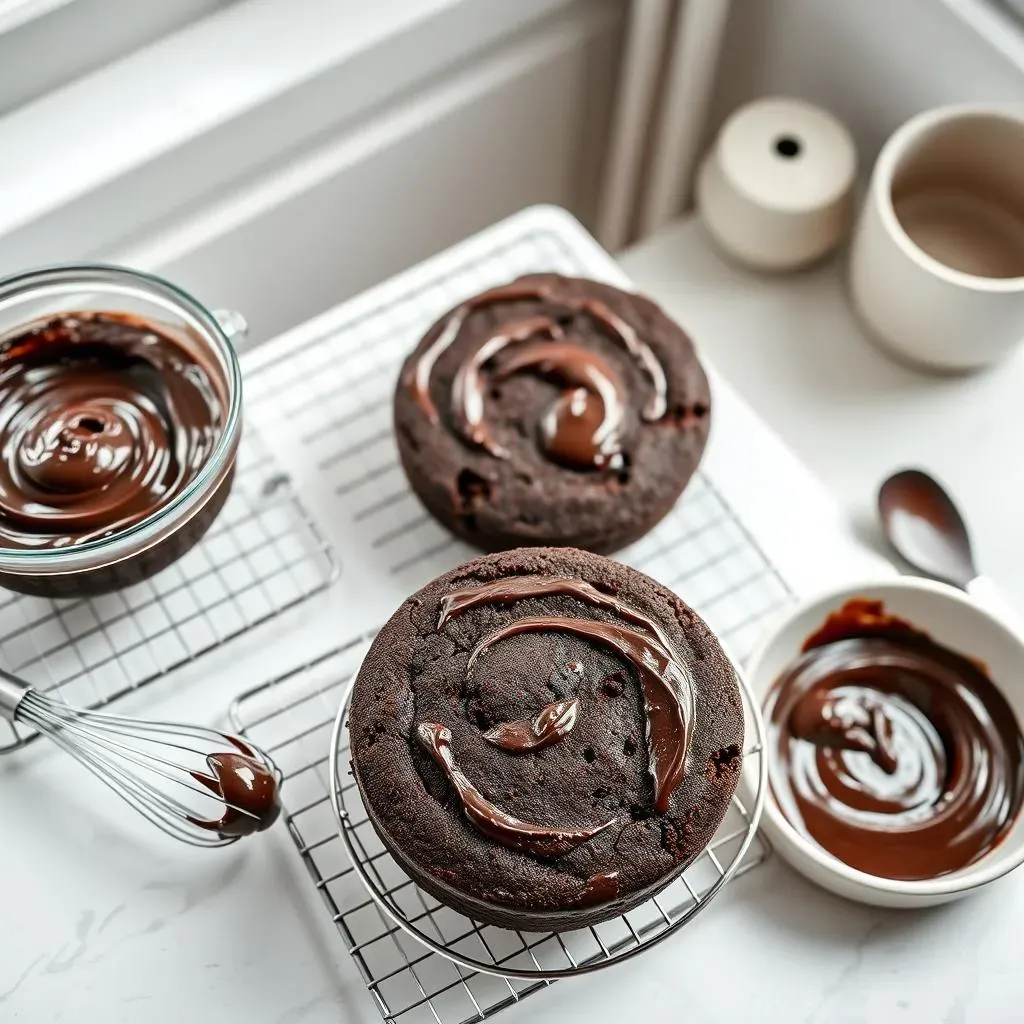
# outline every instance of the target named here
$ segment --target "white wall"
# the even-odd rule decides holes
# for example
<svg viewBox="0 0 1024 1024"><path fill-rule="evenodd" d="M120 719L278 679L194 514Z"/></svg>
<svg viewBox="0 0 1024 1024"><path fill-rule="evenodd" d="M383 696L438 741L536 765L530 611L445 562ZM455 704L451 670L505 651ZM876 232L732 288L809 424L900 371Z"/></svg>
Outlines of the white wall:
<svg viewBox="0 0 1024 1024"><path fill-rule="evenodd" d="M102 258L159 272L214 305L242 310L257 344L526 206L546 202L565 206L588 223L595 207L619 58L622 5L618 0L577 0L555 15L418 83L416 87L331 130L325 138L187 211L178 211L139 236L102 249Z"/></svg>
<svg viewBox="0 0 1024 1024"><path fill-rule="evenodd" d="M850 127L859 146L862 168L868 169L884 139L909 116L930 106L952 102L991 100L1024 102L1024 70L1006 53L1001 53L965 20L961 12L986 0L733 0L710 126L712 132L732 109L755 96L774 93L798 96L831 110ZM984 20L983 6L977 13Z"/></svg>

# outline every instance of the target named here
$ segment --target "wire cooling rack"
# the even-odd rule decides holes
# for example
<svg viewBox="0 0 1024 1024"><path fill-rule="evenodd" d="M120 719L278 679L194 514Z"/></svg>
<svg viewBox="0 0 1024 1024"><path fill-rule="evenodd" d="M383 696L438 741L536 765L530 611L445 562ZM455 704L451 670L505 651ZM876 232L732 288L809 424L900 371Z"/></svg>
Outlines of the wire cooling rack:
<svg viewBox="0 0 1024 1024"><path fill-rule="evenodd" d="M750 871L764 859L768 849L755 834L750 808L737 798L708 850L658 897L621 918L581 933L529 935L479 925L443 906L413 883L383 849L347 776L341 780L354 866L333 814L329 759L333 726L346 690L377 623L424 582L476 553L428 517L404 480L392 437L391 398L400 362L432 320L467 296L522 273L552 270L622 282L613 263L599 253L585 251L555 224L549 227L525 217L522 227L469 242L303 328L264 351L262 365L248 376L249 395L273 397L273 409L302 448L302 465L327 503L321 508L347 564L339 587L349 599L353 638L308 663L245 692L231 707L232 725L272 753L283 772L286 827L380 1013L388 1022L449 1024L478 1021L551 983L550 978L613 960L656 940L707 904L729 874ZM713 469L697 473L673 512L647 536L617 556L677 591L704 616L738 661L748 655L766 619L791 599L790 590L713 483ZM451 957L485 968L473 971ZM747 757L760 760L756 742Z"/></svg>
<svg viewBox="0 0 1024 1024"><path fill-rule="evenodd" d="M669 937L706 906L732 876L754 865L743 858L754 841L767 786L767 764L764 752L764 729L759 710L742 679L740 685L748 732L743 754L746 778L754 780L750 798L734 797L726 821L697 861L708 860L716 873L703 885L700 869L691 864L666 890L649 900L650 920L632 920L643 916L643 909L580 931L532 935L486 926L448 910L456 922L447 935L436 923L442 905L426 896L410 879L393 886L387 877L381 862L390 858L377 839L350 770L351 754L346 723L353 685L347 684L334 722L330 746L331 799L337 825L357 874L374 902L394 924L460 968L509 979L550 981L596 971L634 956ZM405 899L404 889L413 888L417 900ZM550 945L554 959L543 950Z"/></svg>
<svg viewBox="0 0 1024 1024"><path fill-rule="evenodd" d="M73 705L98 709L282 612L324 588L337 576L333 551L254 430L248 429L240 443L231 495L207 535L183 557L152 578L119 591L95 598L50 600L0 591L0 663L38 688ZM36 735L27 726L1 722L0 754L17 748Z"/></svg>
<svg viewBox="0 0 1024 1024"><path fill-rule="evenodd" d="M241 696L230 709L233 726L270 752L285 775L285 825L384 1019L411 1024L463 1024L482 1019L551 983L549 979L615 961L659 940L705 906L731 873L742 874L762 863L768 849L757 834L743 851L754 829L751 809L737 796L708 850L661 894L625 916L584 931L558 934L526 934L478 924L442 905L412 882L384 849L368 821L353 780L346 774L340 781L348 822L348 844L341 838L331 804L330 751L337 711L372 636L368 633ZM679 566L689 550L704 551L676 581L681 592L704 596L695 605L738 658L748 653L745 639L760 622L788 600L788 590L707 480L697 480L677 511L680 532L671 551L651 547L649 557L657 561L671 556ZM347 732L340 732L339 763L348 766ZM498 973L499 977L452 962L451 955ZM751 743L745 756L760 763L760 744ZM422 937L447 950L444 956L423 946ZM734 582L716 587L711 581L718 572ZM350 859L347 848L355 850L357 865Z"/></svg>

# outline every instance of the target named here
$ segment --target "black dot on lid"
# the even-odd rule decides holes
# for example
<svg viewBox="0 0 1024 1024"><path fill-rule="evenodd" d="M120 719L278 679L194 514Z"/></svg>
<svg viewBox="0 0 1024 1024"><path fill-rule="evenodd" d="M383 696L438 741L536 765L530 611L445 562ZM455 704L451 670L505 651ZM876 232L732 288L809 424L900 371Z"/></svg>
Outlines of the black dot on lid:
<svg viewBox="0 0 1024 1024"><path fill-rule="evenodd" d="M779 155L785 158L790 159L796 158L802 152L802 145L799 139L791 136L781 136L775 142L774 148Z"/></svg>
<svg viewBox="0 0 1024 1024"><path fill-rule="evenodd" d="M92 433L101 433L103 430L103 423L98 419L94 417L83 417L78 424L82 429Z"/></svg>

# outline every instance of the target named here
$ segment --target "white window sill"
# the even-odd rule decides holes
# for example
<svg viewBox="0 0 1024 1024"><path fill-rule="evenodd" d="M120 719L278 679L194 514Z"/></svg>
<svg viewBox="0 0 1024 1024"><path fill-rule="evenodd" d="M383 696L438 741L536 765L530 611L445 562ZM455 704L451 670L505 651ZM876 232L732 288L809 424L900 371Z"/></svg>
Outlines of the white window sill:
<svg viewBox="0 0 1024 1024"><path fill-rule="evenodd" d="M519 0L514 4L495 4L488 0L390 0L386 3L339 3L335 0L246 0L172 35L0 119L0 142L9 158L0 171L0 273L37 263L99 255L115 244L396 94L458 59L468 50L477 50L568 4L570 0Z"/></svg>
<svg viewBox="0 0 1024 1024"><path fill-rule="evenodd" d="M998 0L942 0L952 10L1002 57L1012 61L1024 74L1024 20L997 6Z"/></svg>

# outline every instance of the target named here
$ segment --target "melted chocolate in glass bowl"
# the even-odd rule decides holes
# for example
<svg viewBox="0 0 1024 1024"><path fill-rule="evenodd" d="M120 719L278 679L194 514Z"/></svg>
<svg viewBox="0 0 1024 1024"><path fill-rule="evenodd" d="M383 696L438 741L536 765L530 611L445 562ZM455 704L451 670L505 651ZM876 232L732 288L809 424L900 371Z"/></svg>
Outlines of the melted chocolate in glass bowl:
<svg viewBox="0 0 1024 1024"><path fill-rule="evenodd" d="M138 523L178 495L206 463L222 434L226 400L196 356L153 324L119 313L67 314L26 328L0 341L0 548L59 548L103 537Z"/></svg>
<svg viewBox="0 0 1024 1024"><path fill-rule="evenodd" d="M1005 837L1020 810L1024 788L1024 740L1012 709L988 676L984 666L933 641L927 634L885 612L881 602L855 598L848 602L805 642L802 655L778 679L766 699L773 794L782 813L800 833L853 868L881 877L903 880L931 879L962 868L984 856Z"/></svg>

